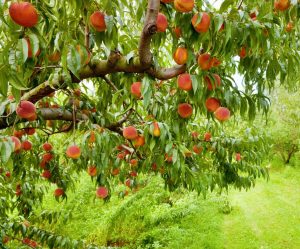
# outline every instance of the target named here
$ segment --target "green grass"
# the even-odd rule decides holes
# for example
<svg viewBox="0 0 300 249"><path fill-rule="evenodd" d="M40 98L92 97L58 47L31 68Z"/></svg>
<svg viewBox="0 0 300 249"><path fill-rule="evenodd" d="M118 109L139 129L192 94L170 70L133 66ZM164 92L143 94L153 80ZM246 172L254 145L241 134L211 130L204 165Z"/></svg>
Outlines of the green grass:
<svg viewBox="0 0 300 249"><path fill-rule="evenodd" d="M74 239L83 239L88 243L92 243L102 246L110 245L114 246L118 245L122 248L162 248L179 249L183 248L194 249L275 249L300 249L300 167L278 167L279 162L274 162L275 167L271 166L269 182L262 179L258 180L256 187L247 192L243 191L230 190L228 195L219 196L211 193L206 200L192 193L180 190L170 193L164 189L162 181L157 177L152 177L148 185L135 194L131 194L123 200L115 196L107 203L94 198L95 187L87 175L81 177L75 193L69 193L67 202L57 203L50 193L41 209L63 210L67 213L72 211L72 218L67 221L61 218L56 225L45 225L45 228ZM231 206L231 212L227 213Z"/></svg>

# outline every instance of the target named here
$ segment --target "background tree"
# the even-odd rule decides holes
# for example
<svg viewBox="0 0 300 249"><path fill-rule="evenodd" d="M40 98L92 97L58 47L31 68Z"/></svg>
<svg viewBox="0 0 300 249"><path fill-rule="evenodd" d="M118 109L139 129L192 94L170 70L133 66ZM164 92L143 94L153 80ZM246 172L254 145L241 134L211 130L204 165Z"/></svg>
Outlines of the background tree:
<svg viewBox="0 0 300 249"><path fill-rule="evenodd" d="M66 248L89 247L78 241L70 241L34 226L29 226L26 220L34 220L34 208L41 202L48 183L57 185L54 195L57 199L66 198L67 191L72 188L74 174L87 169L96 184L96 197L108 200L115 185L121 181L131 188L139 187L139 173L160 172L167 188L173 190L181 186L205 194L209 189L227 189L229 185L239 188L250 188L258 177L267 175L267 170L260 166L263 156L268 149L263 137L254 129L248 129L241 135L226 134L226 126L231 125L230 116L254 119L257 110L266 113L270 104L264 93L264 89L273 88L277 78L286 86L294 86L299 80L300 61L299 54L299 2L283 0L273 1L239 1L225 0L217 10L209 1L177 0L173 1L143 0L134 3L126 1L74 1L43 0L26 2L2 1L0 6L1 30L0 82L1 100L1 172L0 181L1 205L0 214L3 245L7 235L31 247L39 246L32 238L37 239L42 246ZM244 77L245 87L241 91L232 77L237 72ZM66 133L64 144L55 144L56 133ZM16 212L21 216L12 218L9 214Z"/></svg>

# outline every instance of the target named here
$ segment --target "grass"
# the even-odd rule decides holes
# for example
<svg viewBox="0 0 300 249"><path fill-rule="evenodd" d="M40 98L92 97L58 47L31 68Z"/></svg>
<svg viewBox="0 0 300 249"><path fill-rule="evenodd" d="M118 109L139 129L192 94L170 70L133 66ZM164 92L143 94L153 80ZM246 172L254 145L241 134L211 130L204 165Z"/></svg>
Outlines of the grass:
<svg viewBox="0 0 300 249"><path fill-rule="evenodd" d="M90 243L96 244L100 246L118 246L122 248L162 248L179 249L183 248L196 249L294 249L300 248L300 197L299 193L300 185L300 168L279 166L278 162L274 161L271 166L269 182L259 179L256 187L247 192L243 191L230 190L229 195L220 196L212 194L205 200L194 193L190 193L180 190L173 193L164 190L162 181L157 177L152 177L148 185L135 194L129 195L123 200L115 196L107 203L94 198L95 187L87 175L81 177L75 193L69 193L68 202L57 203L50 194L45 201L42 209L62 210L67 213L72 211L72 218L67 221L61 218L56 225L44 225L47 229L74 239L83 239Z"/></svg>

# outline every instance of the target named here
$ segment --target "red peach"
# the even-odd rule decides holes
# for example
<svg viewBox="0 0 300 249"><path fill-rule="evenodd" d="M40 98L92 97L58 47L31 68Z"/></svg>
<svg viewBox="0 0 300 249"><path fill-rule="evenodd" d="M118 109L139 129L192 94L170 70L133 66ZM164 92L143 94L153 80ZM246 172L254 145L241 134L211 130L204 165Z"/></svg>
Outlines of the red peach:
<svg viewBox="0 0 300 249"><path fill-rule="evenodd" d="M49 153L45 153L44 155L43 153L42 160L43 161L46 163L50 162L53 158L53 154Z"/></svg>
<svg viewBox="0 0 300 249"><path fill-rule="evenodd" d="M28 151L32 149L32 143L30 141L26 140L22 142L22 146L21 146L23 150Z"/></svg>
<svg viewBox="0 0 300 249"><path fill-rule="evenodd" d="M186 73L182 74L181 73L178 77L177 82L179 88L183 90L188 91L192 90L193 86L192 88L192 80L190 74Z"/></svg>
<svg viewBox="0 0 300 249"><path fill-rule="evenodd" d="M64 195L65 192L64 191L62 188L57 188L56 190L55 188L54 195L56 197L58 197Z"/></svg>
<svg viewBox="0 0 300 249"><path fill-rule="evenodd" d="M191 105L187 103L182 103L178 105L178 113L180 117L185 118L189 118L193 113L193 109Z"/></svg>
<svg viewBox="0 0 300 249"><path fill-rule="evenodd" d="M20 102L16 109L16 112L19 117L24 118L26 119L31 117L36 114L36 109L35 105L32 102L24 100Z"/></svg>
<svg viewBox="0 0 300 249"><path fill-rule="evenodd" d="M137 138L138 137L138 133L135 127L131 126L127 127L126 126L123 130L123 135L126 139L131 140L133 140Z"/></svg>
<svg viewBox="0 0 300 249"><path fill-rule="evenodd" d="M130 165L134 167L136 167L138 164L138 160L136 159L131 159L130 161Z"/></svg>
<svg viewBox="0 0 300 249"><path fill-rule="evenodd" d="M241 154L240 153L236 153L236 161L240 161L241 159Z"/></svg>
<svg viewBox="0 0 300 249"><path fill-rule="evenodd" d="M98 187L96 191L96 195L98 198L105 199L108 195L108 189L105 187Z"/></svg>
<svg viewBox="0 0 300 249"><path fill-rule="evenodd" d="M141 135L139 135L134 141L134 146L137 147L143 146L145 143L145 137Z"/></svg>
<svg viewBox="0 0 300 249"><path fill-rule="evenodd" d="M47 142L42 145L42 146L45 151L51 151L52 149L52 145L49 143Z"/></svg>
<svg viewBox="0 0 300 249"><path fill-rule="evenodd" d="M153 122L152 124L153 130L151 134L152 135L155 137L159 137L161 133L160 130L160 128L158 122Z"/></svg>
<svg viewBox="0 0 300 249"><path fill-rule="evenodd" d="M274 6L275 10L282 11L283 11L287 10L290 6L290 1L288 0L278 0L274 2Z"/></svg>
<svg viewBox="0 0 300 249"><path fill-rule="evenodd" d="M101 32L105 31L106 29L105 14L103 12L99 11L95 11L90 17L90 22L92 26L96 31Z"/></svg>
<svg viewBox="0 0 300 249"><path fill-rule="evenodd" d="M32 50L30 42L30 39L26 37L25 39L27 43L28 49L28 58L33 58ZM41 52L40 49L38 49L35 54L34 57L37 57L40 53Z"/></svg>
<svg viewBox="0 0 300 249"><path fill-rule="evenodd" d="M193 151L197 154L199 154L203 151L203 147L199 145L194 145L193 147Z"/></svg>
<svg viewBox="0 0 300 249"><path fill-rule="evenodd" d="M18 2L20 3L14 2L16 3L12 3L9 8L9 12L10 16L15 23L24 27L32 27L36 25L38 21L38 15L37 11L33 5L31 3L27 2Z"/></svg>
<svg viewBox="0 0 300 249"><path fill-rule="evenodd" d="M191 21L194 28L198 33L204 33L208 31L209 30L210 22L210 16L205 12L201 12L203 13L198 13L194 15ZM201 20L200 18L201 15Z"/></svg>
<svg viewBox="0 0 300 249"><path fill-rule="evenodd" d="M95 143L96 139L96 136L94 131L92 131L91 130L90 135L88 142L91 143Z"/></svg>
<svg viewBox="0 0 300 249"><path fill-rule="evenodd" d="M96 176L97 174L97 167L95 166L89 166L87 170L88 174L91 176Z"/></svg>
<svg viewBox="0 0 300 249"><path fill-rule="evenodd" d="M209 141L211 140L211 136L212 137L210 132L206 132L204 135L204 141L208 142Z"/></svg>
<svg viewBox="0 0 300 249"><path fill-rule="evenodd" d="M196 131L192 131L194 132L191 132L192 137L196 139L197 137L198 139L199 133Z"/></svg>
<svg viewBox="0 0 300 249"><path fill-rule="evenodd" d="M171 163L173 160L172 155L168 155L166 152L165 157L165 161L169 163Z"/></svg>
<svg viewBox="0 0 300 249"><path fill-rule="evenodd" d="M218 119L220 121L225 121L229 119L230 117L230 112L228 108L224 107L219 107L214 113L214 114L217 120Z"/></svg>
<svg viewBox="0 0 300 249"><path fill-rule="evenodd" d="M112 170L112 175L115 176L119 174L120 170L119 168L116 168Z"/></svg>
<svg viewBox="0 0 300 249"><path fill-rule="evenodd" d="M206 53L202 53L204 54L199 55L197 60L198 62L199 67L203 70L208 70L212 67L211 58L210 54Z"/></svg>
<svg viewBox="0 0 300 249"><path fill-rule="evenodd" d="M205 78L204 78L207 85L207 89L210 91L214 90L221 85L221 79L219 75L218 74L214 74L212 75L214 79L214 83L212 83L210 78L209 76L205 76Z"/></svg>
<svg viewBox="0 0 300 249"><path fill-rule="evenodd" d="M13 135L18 138L21 139L24 134L25 134L24 130L14 130Z"/></svg>
<svg viewBox="0 0 300 249"><path fill-rule="evenodd" d="M244 59L247 55L246 47L245 46L241 47L241 48L239 52L239 55L241 59Z"/></svg>
<svg viewBox="0 0 300 249"><path fill-rule="evenodd" d="M43 171L41 176L45 178L46 179L50 179L52 175L50 171L49 170L45 170Z"/></svg>
<svg viewBox="0 0 300 249"><path fill-rule="evenodd" d="M60 59L61 55L59 51L55 51L50 55L48 55L48 60L55 63L56 61L57 63ZM47 95L50 97L54 97L54 94L53 96ZM54 91L53 93L55 93Z"/></svg>
<svg viewBox="0 0 300 249"><path fill-rule="evenodd" d="M77 145L72 145L68 147L66 151L67 158L68 157L73 159L77 159L79 158L81 154L81 150L80 149Z"/></svg>
<svg viewBox="0 0 300 249"><path fill-rule="evenodd" d="M174 33L178 40L182 35L182 31L180 27L175 27L173 30Z"/></svg>
<svg viewBox="0 0 300 249"><path fill-rule="evenodd" d="M24 129L26 134L29 135L33 135L35 132L35 128L26 128Z"/></svg>
<svg viewBox="0 0 300 249"><path fill-rule="evenodd" d="M168 26L168 22L166 16L164 14L160 13L158 13L157 20L157 32L165 32Z"/></svg>
<svg viewBox="0 0 300 249"><path fill-rule="evenodd" d="M20 150L22 145L21 144L20 140L16 137L15 136L11 136L11 139L14 144L14 151L16 152Z"/></svg>
<svg viewBox="0 0 300 249"><path fill-rule="evenodd" d="M209 112L213 112L220 107L220 102L217 98L211 97L207 99L205 103L205 105L207 109Z"/></svg>
<svg viewBox="0 0 300 249"><path fill-rule="evenodd" d="M139 98L141 97L141 93L142 83L140 82L134 82L131 86L131 94L136 97Z"/></svg>

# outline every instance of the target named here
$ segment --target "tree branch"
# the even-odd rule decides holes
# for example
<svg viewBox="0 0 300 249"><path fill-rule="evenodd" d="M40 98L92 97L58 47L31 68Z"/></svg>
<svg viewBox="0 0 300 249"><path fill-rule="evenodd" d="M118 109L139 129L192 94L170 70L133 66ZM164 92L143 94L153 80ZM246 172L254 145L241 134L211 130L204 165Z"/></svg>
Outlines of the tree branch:
<svg viewBox="0 0 300 249"><path fill-rule="evenodd" d="M142 64L144 68L149 68L151 65L152 59L152 55L150 50L151 40L152 36L156 33L157 29L156 21L159 10L160 4L160 0L148 0L148 4L146 16L145 21L140 40L139 45L139 55L141 63Z"/></svg>

